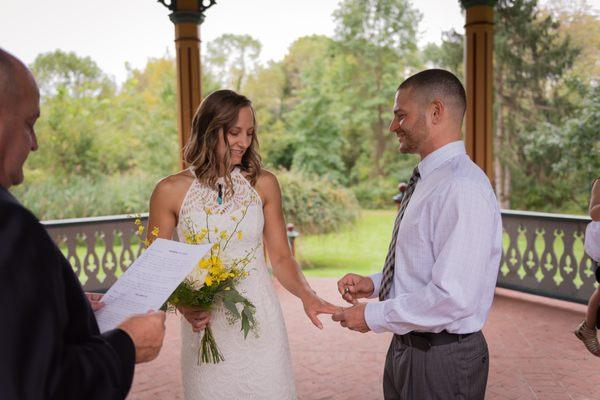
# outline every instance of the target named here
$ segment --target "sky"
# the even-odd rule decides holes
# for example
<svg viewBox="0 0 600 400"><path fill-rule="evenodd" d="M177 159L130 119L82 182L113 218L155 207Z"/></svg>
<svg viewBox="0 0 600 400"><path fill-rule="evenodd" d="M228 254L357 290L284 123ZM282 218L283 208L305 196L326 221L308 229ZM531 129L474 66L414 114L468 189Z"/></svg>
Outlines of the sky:
<svg viewBox="0 0 600 400"><path fill-rule="evenodd" d="M134 68L143 68L148 58L163 56L167 52L174 54L174 27L168 18L169 10L154 0L29 0L0 0L0 45L27 63L31 63L39 53L61 49L93 58L103 70L120 82L126 78L126 62ZM321 34L332 36L334 32L332 14L340 0L217 0L217 4L205 12L206 17L201 29L202 51L207 42L225 33L248 34L258 39L262 45L260 61L281 60L292 42L299 37L312 34ZM463 32L464 21L458 0L420 0L413 2L422 13L420 45L430 42L441 42L441 32L453 28Z"/></svg>
<svg viewBox="0 0 600 400"><path fill-rule="evenodd" d="M174 53L174 27L168 18L169 10L154 0L0 0L0 46L14 54L27 63L31 63L38 54L55 50L73 51L82 56L89 56L108 74L120 83L127 77L126 63L135 68L143 68L148 59ZM332 14L340 0L217 0L217 4L205 12L205 20L201 27L202 52L206 49L205 43L225 33L248 34L258 39L262 43L261 62L265 63L269 60L281 60L292 42L299 37L312 34L321 34L332 36L334 32ZM412 0L413 5L424 15L420 25L419 45L441 41L441 33L452 28L463 33L464 18L458 0ZM600 0L591 0L597 5Z"/></svg>

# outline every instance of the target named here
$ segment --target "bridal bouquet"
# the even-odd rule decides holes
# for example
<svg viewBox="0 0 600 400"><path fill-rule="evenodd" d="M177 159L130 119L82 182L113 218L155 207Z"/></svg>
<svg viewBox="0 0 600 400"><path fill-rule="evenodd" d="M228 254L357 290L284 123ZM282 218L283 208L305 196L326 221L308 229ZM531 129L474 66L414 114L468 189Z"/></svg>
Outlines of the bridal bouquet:
<svg viewBox="0 0 600 400"><path fill-rule="evenodd" d="M234 240L241 241L244 234L238 228L246 214L248 206L242 212L241 218L232 217L233 221L237 222L233 231L221 231L217 228L209 230L208 224L211 213L210 209L206 209L206 227L199 231L189 218L181 221L184 225L183 231L185 242L189 244L197 244L212 243L213 245L208 255L201 260L195 268L176 289L167 300L167 309L174 312L178 306L197 307L209 311L216 303L221 302L226 310L228 322L232 325L241 319L241 329L245 339L251 330L255 331L257 326L254 316L256 307L237 290L236 286L240 281L248 276L247 265L254 259L257 248L249 249L241 258L230 258L225 255L225 250ZM205 329L200 341L198 357L198 362L217 363L225 360L219 350L209 323ZM155 227L152 232L153 237L159 235Z"/></svg>

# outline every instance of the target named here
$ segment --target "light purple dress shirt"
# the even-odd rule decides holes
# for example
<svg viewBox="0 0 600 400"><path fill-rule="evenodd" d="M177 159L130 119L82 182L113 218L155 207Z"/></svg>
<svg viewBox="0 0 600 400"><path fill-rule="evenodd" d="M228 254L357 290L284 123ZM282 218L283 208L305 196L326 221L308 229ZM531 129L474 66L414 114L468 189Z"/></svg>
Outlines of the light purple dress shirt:
<svg viewBox="0 0 600 400"><path fill-rule="evenodd" d="M459 334L475 332L483 327L492 304L502 250L502 224L498 203L487 176L467 155L463 141L457 141L446 145L425 157L418 165L421 176L400 224L396 245L396 254L394 276L389 299L379 302L370 302L366 305L365 318L370 329L377 333L389 331L399 335L413 331L434 332L446 331ZM371 275L375 289L372 297L377 297L380 289L382 273Z"/></svg>

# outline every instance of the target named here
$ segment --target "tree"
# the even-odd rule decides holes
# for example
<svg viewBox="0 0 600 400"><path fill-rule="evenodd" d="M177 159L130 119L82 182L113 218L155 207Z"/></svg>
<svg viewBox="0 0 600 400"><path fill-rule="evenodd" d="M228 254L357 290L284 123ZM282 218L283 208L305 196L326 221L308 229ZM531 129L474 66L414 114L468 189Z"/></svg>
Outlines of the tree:
<svg viewBox="0 0 600 400"><path fill-rule="evenodd" d="M361 139L362 154L358 155L354 161L368 166L370 179L388 174L381 162L393 139L387 130L389 116L395 90L407 72L420 66L416 43L416 34L421 15L407 0L343 0L333 15L336 22L337 60L336 80L335 85L337 93L344 93L339 99L337 109L342 110L346 124L342 129L352 135L352 139ZM363 138L358 132L369 132L369 136ZM370 153L365 157L364 152Z"/></svg>
<svg viewBox="0 0 600 400"><path fill-rule="evenodd" d="M55 51L38 55L31 66L32 72L36 78L42 97L53 97L60 91L66 92L69 96L77 98L93 96L107 97L115 91L115 84L105 75L94 61L89 57L81 57L72 52L64 52L60 49Z"/></svg>
<svg viewBox="0 0 600 400"><path fill-rule="evenodd" d="M261 49L261 43L249 35L223 34L208 44L206 60L208 68L213 70L215 76L222 76L221 81L222 85L230 87L238 92L240 92L249 75L256 66Z"/></svg>
<svg viewBox="0 0 600 400"><path fill-rule="evenodd" d="M560 25L550 16L542 16L539 11L536 0L500 0L495 13L495 40L494 44L495 64L494 84L495 92L495 174L496 192L503 207L509 207L511 198L526 197L528 188L541 184L551 185L551 180L545 178L535 164L527 161L527 154L523 149L528 145L527 136L522 132L534 132L540 124L547 123L558 125L574 110L573 104L568 101L568 93L565 93L564 76L571 67L577 54L577 49L572 46L568 38L561 39L559 31ZM518 178L520 182L513 182L514 174Z"/></svg>
<svg viewBox="0 0 600 400"><path fill-rule="evenodd" d="M28 167L32 170L42 170L64 178L76 174L94 176L106 172L106 163L111 157L103 154L99 143L104 132L110 124L106 124L109 107L109 100L114 94L115 87L93 60L88 57L80 57L74 54L57 51L38 55L30 67L40 87L42 116L36 128L43 133L40 138L41 143L40 150L32 157Z"/></svg>
<svg viewBox="0 0 600 400"><path fill-rule="evenodd" d="M450 30L442 33L442 41L440 45L433 43L428 44L423 51L423 56L425 61L431 64L432 67L445 69L455 74L460 80L464 82L464 36L454 30Z"/></svg>

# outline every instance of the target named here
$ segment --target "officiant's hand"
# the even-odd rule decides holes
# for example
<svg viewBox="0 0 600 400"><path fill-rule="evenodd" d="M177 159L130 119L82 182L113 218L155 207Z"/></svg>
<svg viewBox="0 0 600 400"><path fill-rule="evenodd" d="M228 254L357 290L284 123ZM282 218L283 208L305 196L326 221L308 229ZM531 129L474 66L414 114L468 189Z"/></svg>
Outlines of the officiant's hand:
<svg viewBox="0 0 600 400"><path fill-rule="evenodd" d="M179 306L178 309L184 316L191 325L194 332L199 332L203 330L207 326L210 321L211 315L211 311L206 311L200 308L194 307L189 307Z"/></svg>
<svg viewBox="0 0 600 400"><path fill-rule="evenodd" d="M96 311L104 307L104 303L101 300L104 294L87 292L85 294L88 300L93 311Z"/></svg>
<svg viewBox="0 0 600 400"><path fill-rule="evenodd" d="M347 328L351 330L356 331L363 333L370 331L365 319L365 313L366 303L358 303L357 305L345 309L332 315L332 320L340 323L341 326Z"/></svg>
<svg viewBox="0 0 600 400"><path fill-rule="evenodd" d="M127 333L133 341L135 348L135 363L141 363L151 361L157 357L162 346L165 332L165 313L161 311L150 311L146 314L141 314L130 317L123 322L117 327Z"/></svg>
<svg viewBox="0 0 600 400"><path fill-rule="evenodd" d="M302 301L304 308L306 314L315 326L320 329L323 329L323 326L321 322L318 317L318 314L332 314L341 310L341 307L335 306L328 302L322 299L315 294L310 294L303 298L302 297Z"/></svg>
<svg viewBox="0 0 600 400"><path fill-rule="evenodd" d="M352 304L357 304L357 299L362 298L368 298L373 294L374 288L373 282L371 278L352 273L346 275L338 281L338 292L342 295L343 299Z"/></svg>

